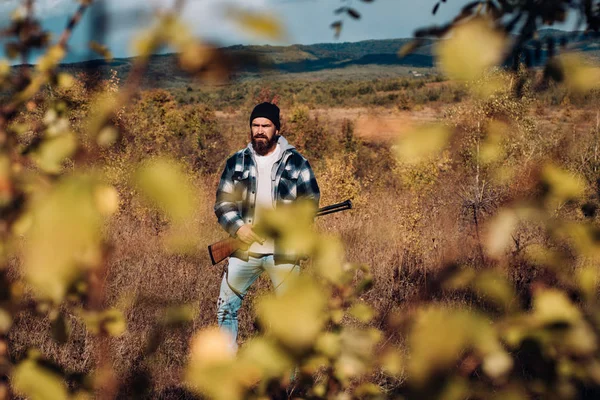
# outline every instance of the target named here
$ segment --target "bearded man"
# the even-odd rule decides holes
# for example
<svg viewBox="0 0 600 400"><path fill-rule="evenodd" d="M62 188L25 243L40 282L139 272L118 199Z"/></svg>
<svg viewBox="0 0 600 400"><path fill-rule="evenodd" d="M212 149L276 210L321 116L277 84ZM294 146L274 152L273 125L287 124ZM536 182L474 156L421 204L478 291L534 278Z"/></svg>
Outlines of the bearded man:
<svg viewBox="0 0 600 400"><path fill-rule="evenodd" d="M290 277L299 273L298 259L297 255L284 253L272 238L262 237L253 229L268 210L272 210L283 204L288 204L301 200L311 200L318 209L320 193L318 185L309 163L284 137L280 136L280 110L276 105L264 102L256 106L250 115L250 142L247 147L239 151L228 159L217 190L214 210L220 224L226 232L242 241L250 247L246 250L238 250L230 258L222 280L217 306L218 325L232 337L231 347L237 350L238 319L237 315L245 295L252 284L263 272L267 272L277 293L283 290Z"/></svg>

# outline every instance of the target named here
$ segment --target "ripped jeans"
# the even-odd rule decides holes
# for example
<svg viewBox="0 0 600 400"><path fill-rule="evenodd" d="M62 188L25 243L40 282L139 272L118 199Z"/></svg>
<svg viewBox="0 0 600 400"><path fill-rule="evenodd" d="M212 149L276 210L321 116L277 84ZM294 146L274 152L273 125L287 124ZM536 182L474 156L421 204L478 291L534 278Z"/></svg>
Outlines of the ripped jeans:
<svg viewBox="0 0 600 400"><path fill-rule="evenodd" d="M224 275L220 288L220 292L217 304L217 316L219 327L230 335L232 340L231 347L237 351L238 319L238 312L242 305L243 298L254 281L266 270L275 289L276 295L282 292L293 276L297 276L299 272L299 266L294 264L279 264L275 265L273 255L266 255L261 257L254 257L250 256L247 262L234 257L229 258L227 269Z"/></svg>

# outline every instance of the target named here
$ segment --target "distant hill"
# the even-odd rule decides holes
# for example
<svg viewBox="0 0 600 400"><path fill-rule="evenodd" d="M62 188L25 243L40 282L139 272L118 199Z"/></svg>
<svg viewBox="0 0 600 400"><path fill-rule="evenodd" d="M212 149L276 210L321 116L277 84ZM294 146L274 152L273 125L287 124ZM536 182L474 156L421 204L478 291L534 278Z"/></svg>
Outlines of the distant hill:
<svg viewBox="0 0 600 400"><path fill-rule="evenodd" d="M258 78L267 74L271 76L284 76L288 74L334 71L339 72L353 66L353 71L364 71L365 75L372 73L374 66L403 68L405 75L411 69L429 70L434 68L433 46L435 41L430 39L414 53L403 58L397 56L398 50L412 39L389 39L339 43L325 43L309 45L274 46L267 45L259 46L247 46L239 45L222 48L223 55L236 66L232 79ZM600 42L597 37L588 37L579 32L569 32L553 29L539 31L538 40L541 45L540 58L534 62L541 65L547 57L547 42L552 39L558 49L561 42L567 43L569 48L581 50L591 57L600 60ZM176 67L176 55L172 54L152 56L145 82L145 86L173 87L187 84L190 78ZM116 71L122 78L130 72L134 59L130 58L119 58L109 62L98 60L72 64L63 64L62 69L75 73L81 71L96 71L103 76L108 74L111 69ZM531 42L528 46L532 52L536 44Z"/></svg>
<svg viewBox="0 0 600 400"><path fill-rule="evenodd" d="M430 47L433 42L428 43L416 53L401 59L397 56L398 50L411 39L391 39L389 40L372 40L349 43L328 43L308 45L274 46L267 45L259 46L249 46L239 45L222 48L223 55L235 65L233 79L259 78L265 74L274 75L284 75L294 73L306 73L335 70L340 71L347 67L388 66L411 67L421 69L429 69L435 66ZM144 86L174 87L187 84L189 77L177 67L177 59L176 54L152 55ZM133 67L134 58L118 58L109 62L97 60L62 65L61 69L69 73L88 72L93 71L102 76L108 76L110 70L115 70L121 78L127 76ZM404 74L409 71L405 67ZM370 72L365 71L365 76Z"/></svg>

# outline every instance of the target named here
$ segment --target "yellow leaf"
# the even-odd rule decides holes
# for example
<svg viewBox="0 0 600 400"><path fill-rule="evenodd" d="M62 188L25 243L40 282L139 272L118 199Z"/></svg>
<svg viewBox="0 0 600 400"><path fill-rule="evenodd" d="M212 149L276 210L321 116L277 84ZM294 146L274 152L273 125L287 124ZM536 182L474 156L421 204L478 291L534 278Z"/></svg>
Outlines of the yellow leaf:
<svg viewBox="0 0 600 400"><path fill-rule="evenodd" d="M265 338L257 338L246 344L241 350L238 357L241 362L255 366L260 370L261 379L265 380L276 377L280 377L290 372L293 366L293 362L288 354L273 342Z"/></svg>
<svg viewBox="0 0 600 400"><path fill-rule="evenodd" d="M10 73L10 64L5 60L0 60L0 82L7 77Z"/></svg>
<svg viewBox="0 0 600 400"><path fill-rule="evenodd" d="M194 200L193 189L184 172L183 166L174 161L166 159L158 159L141 164L135 175L135 183L137 187L146 199L166 213L174 221L181 222L191 217L194 211Z"/></svg>
<svg viewBox="0 0 600 400"><path fill-rule="evenodd" d="M505 74L493 70L492 73L486 74L475 81L470 81L468 86L471 90L471 92L478 96L480 99L487 100L492 96L504 93L510 91L511 86L509 77Z"/></svg>
<svg viewBox="0 0 600 400"><path fill-rule="evenodd" d="M148 57L155 52L158 46L159 42L158 38L155 32L151 30L147 30L141 32L133 39L131 47L131 52L135 55L142 57Z"/></svg>
<svg viewBox="0 0 600 400"><path fill-rule="evenodd" d="M59 73L57 77L57 79L59 87L67 89L72 87L73 86L75 82L75 78L71 75L67 73Z"/></svg>
<svg viewBox="0 0 600 400"><path fill-rule="evenodd" d="M85 311L81 312L81 316L85 324L88 331L96 335L105 332L112 336L121 336L126 330L126 322L122 311L114 308L102 311L103 312Z"/></svg>
<svg viewBox="0 0 600 400"><path fill-rule="evenodd" d="M211 59L214 56L215 50L211 47L199 42L189 42L182 50L179 55L179 61L182 68L191 73L199 72Z"/></svg>
<svg viewBox="0 0 600 400"><path fill-rule="evenodd" d="M594 298L597 291L598 283L600 277L599 275L598 268L594 266L585 266L580 268L576 272L576 278L579 285L586 298L590 300Z"/></svg>
<svg viewBox="0 0 600 400"><path fill-rule="evenodd" d="M488 354L501 348L488 321L481 316L465 310L434 306L430 307L420 311L409 336L410 354L408 365L409 377L418 385L425 384L433 374L444 371L453 367L465 349L477 349L484 354Z"/></svg>
<svg viewBox="0 0 600 400"><path fill-rule="evenodd" d="M292 282L284 293L276 297L272 296L265 297L258 302L257 309L260 320L270 333L274 337L287 347L296 351L303 351L313 346L318 335L324 326L325 322L325 307L327 303L327 291L307 276L301 276Z"/></svg>
<svg viewBox="0 0 600 400"><path fill-rule="evenodd" d="M564 324L574 324L581 321L582 316L579 310L563 292L556 289L542 290L534 294L533 303L534 316L539 323L543 325Z"/></svg>
<svg viewBox="0 0 600 400"><path fill-rule="evenodd" d="M178 18L172 14L166 14L160 21L159 29L160 35L164 37L167 43L175 48L179 52L194 42L194 39L192 33L187 25L185 24Z"/></svg>
<svg viewBox="0 0 600 400"><path fill-rule="evenodd" d="M99 211L102 215L109 216L113 214L118 210L119 204L119 196L117 190L113 186L105 185L99 185L94 192L94 196L96 201L96 205Z"/></svg>
<svg viewBox="0 0 600 400"><path fill-rule="evenodd" d="M503 351L496 351L486 356L483 361L482 368L486 375L493 379L500 379L505 378L508 373L509 373L513 366L513 360L507 352Z"/></svg>
<svg viewBox="0 0 600 400"><path fill-rule="evenodd" d="M23 271L25 278L33 288L36 295L42 298L60 302L69 286L75 281L86 268L96 267L100 259L101 230L103 223L103 219L96 205L94 194L97 183L92 177L76 176L58 183L54 189L47 194L38 196L32 206L33 223L27 234Z"/></svg>
<svg viewBox="0 0 600 400"><path fill-rule="evenodd" d="M284 28L277 18L262 11L257 12L231 7L227 11L227 15L244 30L261 37L273 40L283 40L286 36Z"/></svg>
<svg viewBox="0 0 600 400"><path fill-rule="evenodd" d="M561 65L566 83L570 88L576 92L585 93L589 91L600 87L600 68L597 66L591 65L589 61L583 58L581 55L573 53L568 53L559 55L559 61Z"/></svg>
<svg viewBox="0 0 600 400"><path fill-rule="evenodd" d="M343 245L339 239L334 237L320 237L319 240L312 241L315 245L314 253L312 258L313 266L318 273L329 281L335 284L340 284L343 277L343 264L345 256L345 251ZM307 233L308 237L312 237L311 233ZM310 243L310 239L306 240Z"/></svg>
<svg viewBox="0 0 600 400"><path fill-rule="evenodd" d="M583 195L586 187L585 182L581 177L560 168L551 164L547 164L542 171L542 179L549 189L549 194L557 201L561 202L578 198Z"/></svg>
<svg viewBox="0 0 600 400"><path fill-rule="evenodd" d="M588 323L582 321L575 324L567 333L562 343L570 354L581 357L593 356L598 349L597 338L595 333Z"/></svg>
<svg viewBox="0 0 600 400"><path fill-rule="evenodd" d="M56 137L47 139L41 144L39 148L33 156L34 159L40 168L46 172L53 174L58 174L62 172L63 168L63 164L65 160L73 155L77 148L77 139L73 133L69 132L69 133L60 135Z"/></svg>
<svg viewBox="0 0 600 400"><path fill-rule="evenodd" d="M398 57L402 58L410 54L417 49L421 45L421 41L417 40L412 40L404 44L398 52Z"/></svg>
<svg viewBox="0 0 600 400"><path fill-rule="evenodd" d="M106 148L111 146L115 144L118 138L119 134L116 128L110 126L102 128L97 137L97 142L99 146Z"/></svg>
<svg viewBox="0 0 600 400"><path fill-rule="evenodd" d="M36 66L37 70L41 72L47 72L54 69L62 60L65 56L66 52L64 48L58 45L55 45L47 50L43 56L38 59Z"/></svg>
<svg viewBox="0 0 600 400"><path fill-rule="evenodd" d="M258 368L245 367L235 364L235 351L231 344L233 339L226 333L218 328L214 327L205 329L195 334L191 341L189 358L185 373L185 383L190 389L211 399L224 400L232 400L241 399L244 387L244 382L250 382L255 383Z"/></svg>
<svg viewBox="0 0 600 400"><path fill-rule="evenodd" d="M512 236L516 228L519 221L517 215L514 211L506 209L507 210L502 210L491 220L486 236L486 249L488 254L492 257L498 258L504 255L509 246L513 241Z"/></svg>
<svg viewBox="0 0 600 400"><path fill-rule="evenodd" d="M310 201L300 201L287 205L279 206L277 210L265 210L263 219L256 230L261 236L266 237L277 238L279 248L283 254L309 255L316 251L317 239L312 228L314 217L316 211L314 203ZM320 254L323 258L327 258L330 262L337 253L338 247L332 247L330 251L326 251ZM335 266L331 266L333 270L331 274L335 273Z"/></svg>
<svg viewBox="0 0 600 400"><path fill-rule="evenodd" d="M515 302L516 295L512 286L504 276L497 272L492 270L489 270L479 273L472 283L474 291L480 296L498 306L501 310L506 311L510 310Z"/></svg>
<svg viewBox="0 0 600 400"><path fill-rule="evenodd" d="M509 129L508 125L502 122L493 120L488 125L487 136L481 147L480 156L482 162L487 164L499 161L504 157L504 150L502 146L502 140L505 134Z"/></svg>
<svg viewBox="0 0 600 400"><path fill-rule="evenodd" d="M355 393L358 398L370 398L368 397L380 398L382 395L382 389L374 383L363 383L355 389Z"/></svg>
<svg viewBox="0 0 600 400"><path fill-rule="evenodd" d="M388 374L395 376L401 376L404 372L404 358L402 354L399 350L395 349L389 349L384 352L380 358L380 363L383 371Z"/></svg>
<svg viewBox="0 0 600 400"><path fill-rule="evenodd" d="M394 148L399 162L413 164L430 159L437 156L447 144L451 134L449 129L441 125L424 125L413 130L407 133L400 138Z"/></svg>
<svg viewBox="0 0 600 400"><path fill-rule="evenodd" d="M103 312L101 316L103 328L109 335L114 337L122 335L126 331L127 325L123 314L120 310L114 309L110 309Z"/></svg>
<svg viewBox="0 0 600 400"><path fill-rule="evenodd" d="M449 33L449 37L439 42L436 47L436 54L442 70L452 79L463 80L473 80L479 78L489 68L501 62L505 48L506 40L505 35L493 27L493 22L485 18L474 18L455 26Z"/></svg>
<svg viewBox="0 0 600 400"><path fill-rule="evenodd" d="M326 356L331 359L336 358L339 354L341 350L341 339L339 334L330 332L325 332L320 335L316 342L315 346L315 350Z"/></svg>
<svg viewBox="0 0 600 400"><path fill-rule="evenodd" d="M214 327L202 330L196 333L191 340L190 351L190 363L199 366L207 366L225 363L233 360L235 356L235 350L231 345L232 339L229 335L219 328Z"/></svg>
<svg viewBox="0 0 600 400"><path fill-rule="evenodd" d="M0 309L0 335L4 335L9 332L8 331L12 325L12 318L10 314L5 310L1 308Z"/></svg>
<svg viewBox="0 0 600 400"><path fill-rule="evenodd" d="M188 304L170 307L165 311L165 313L162 322L164 325L171 326L183 324L190 322L196 317L198 313L198 309L194 305Z"/></svg>
<svg viewBox="0 0 600 400"><path fill-rule="evenodd" d="M104 60L109 62L112 61L113 57L111 52L108 47L97 42L93 41L92 40L89 44L90 49L98 54L104 58Z"/></svg>
<svg viewBox="0 0 600 400"><path fill-rule="evenodd" d="M60 376L41 366L34 360L26 360L18 365L13 372L11 382L14 389L18 394L32 400L63 400L68 398L68 394L66 386Z"/></svg>
<svg viewBox="0 0 600 400"><path fill-rule="evenodd" d="M362 302L354 304L350 309L348 313L357 319L361 322L366 323L370 322L375 315L374 310L370 306Z"/></svg>

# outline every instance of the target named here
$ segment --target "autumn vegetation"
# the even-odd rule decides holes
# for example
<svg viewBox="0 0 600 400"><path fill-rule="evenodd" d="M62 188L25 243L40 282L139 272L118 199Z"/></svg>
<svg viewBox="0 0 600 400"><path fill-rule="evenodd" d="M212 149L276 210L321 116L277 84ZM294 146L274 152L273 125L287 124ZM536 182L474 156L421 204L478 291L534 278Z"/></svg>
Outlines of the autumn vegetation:
<svg viewBox="0 0 600 400"><path fill-rule="evenodd" d="M215 64L217 50L195 40L176 18L177 4L172 14L167 13L136 42L141 54L129 76L70 75L56 70L66 48L61 40L34 69L0 67L3 94L0 112L0 399L16 396L35 399L90 398L332 398L565 399L596 398L600 392L599 229L600 109L598 105L600 70L577 54L558 54L552 63L562 74L558 83L541 70L520 66L512 71L498 67L506 38L480 15L456 27L451 40L440 43L437 53L441 68L422 78L390 77L356 80L265 79L240 82L191 84L167 89L139 88L149 55L163 43L176 47L182 69L196 78L223 78ZM232 355L221 332L215 328L216 301L222 269L211 265L205 246L224 237L212 212L214 193L225 159L248 141L247 111L259 101L276 101L283 111L282 133L310 160L322 190L322 206L351 198L355 209L319 218L313 227L310 208L282 209L268 217L266 229L311 257L302 262L303 273L285 294L273 298L267 278L259 281L250 292L240 316L240 352ZM22 43L48 44L26 17L15 25ZM261 33L278 34L274 21L260 20ZM235 16L248 30L248 15L237 10ZM457 49L470 49L463 59Z"/></svg>

